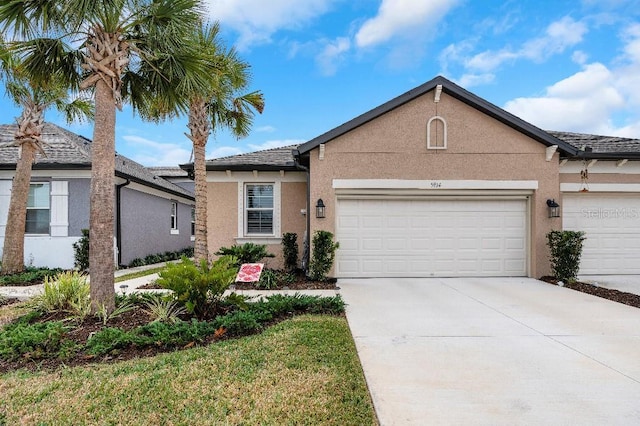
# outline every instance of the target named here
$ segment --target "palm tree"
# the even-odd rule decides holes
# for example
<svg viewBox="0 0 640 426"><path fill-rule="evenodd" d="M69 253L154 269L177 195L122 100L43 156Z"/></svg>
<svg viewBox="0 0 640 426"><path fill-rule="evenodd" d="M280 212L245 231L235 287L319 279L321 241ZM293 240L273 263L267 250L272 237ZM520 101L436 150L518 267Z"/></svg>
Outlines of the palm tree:
<svg viewBox="0 0 640 426"><path fill-rule="evenodd" d="M141 75L128 74L127 86L138 81L156 80L158 74L172 77L164 80L165 84L155 85L156 91L135 91L142 97L136 99L135 105L139 108L140 115L152 119L180 116L185 113L189 116L187 128L191 131L185 135L193 142L195 186L195 245L194 256L197 262L209 258L207 243L207 198L205 148L210 134L220 129L225 128L238 138L246 136L250 130L255 110L261 113L264 108L264 99L262 93L258 91L242 94L250 82L249 64L239 59L235 49L226 49L218 39L219 24L195 27L192 36L168 56L179 59L176 63L189 64L189 69L177 67L173 64L160 61L148 64L140 69ZM177 100L186 101L186 109L184 103L175 104Z"/></svg>
<svg viewBox="0 0 640 426"><path fill-rule="evenodd" d="M92 149L92 169L90 207L90 275L92 307L94 311L103 307L110 313L115 307L114 272L114 185L116 108L121 109L123 101L123 77L130 70L168 50L176 49L199 21L201 14L200 0L104 0L100 1L68 0L61 2L45 0L3 2L0 6L0 22L24 40L18 47L25 56L25 67L33 77L42 80L53 70L61 70L71 81L82 75L81 89L93 88L95 95L95 122Z"/></svg>
<svg viewBox="0 0 640 426"><path fill-rule="evenodd" d="M209 135L222 128L229 130L237 138L247 136L251 127L255 110L262 114L264 107L264 96L258 91L242 94L250 82L250 65L239 59L234 49L225 50L217 39L219 28L217 24L200 28L194 38L198 43L199 49L212 65L212 83L209 91L190 93L190 99L188 128L191 132L185 135L193 142L195 194L195 239L194 256L197 262L209 258L207 239L207 193L205 152Z"/></svg>
<svg viewBox="0 0 640 426"><path fill-rule="evenodd" d="M41 137L44 124L44 111L52 106L62 113L68 123L93 118L93 104L82 98L70 99L66 85L55 75L50 75L49 82L36 82L29 79L22 70L20 59L5 48L4 42L0 39L0 76L5 80L6 92L16 105L22 108L21 116L17 120L18 127L14 136L14 141L11 145L19 147L19 157L16 164L16 172L13 180L2 257L2 274L12 274L22 272L24 268L24 241L26 214L32 167L37 153L46 156Z"/></svg>

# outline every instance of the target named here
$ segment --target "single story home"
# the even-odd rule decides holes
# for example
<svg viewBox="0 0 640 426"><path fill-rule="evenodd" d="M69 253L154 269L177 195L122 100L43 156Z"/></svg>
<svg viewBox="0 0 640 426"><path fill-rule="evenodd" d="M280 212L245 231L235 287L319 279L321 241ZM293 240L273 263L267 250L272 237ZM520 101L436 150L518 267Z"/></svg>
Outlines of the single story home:
<svg viewBox="0 0 640 426"><path fill-rule="evenodd" d="M83 229L89 229L89 211L91 167L91 141L51 123L46 123L43 132L46 157L38 156L33 166L29 202L27 209L27 227L25 237L25 265L70 268L74 266L73 244L80 239ZM193 219L194 197L192 192L155 174L149 169L117 153L115 170L116 186L114 244L117 265L125 266L135 259L168 251L177 251L193 245ZM8 147L0 150L0 252L3 246L13 176L15 172L18 148ZM16 125L0 125L0 143L12 142Z"/></svg>
<svg viewBox="0 0 640 426"><path fill-rule="evenodd" d="M442 77L437 77L299 146L274 149L207 161L207 176L209 195L209 246L213 252L217 247L246 242L267 244L272 252L280 254L281 237L284 232L296 232L300 239L319 230L331 231L340 245L332 274L337 277L378 277L543 276L550 272L546 234L552 230L569 229L587 232L580 274L640 274L640 140L541 130ZM281 266L279 257L270 266Z"/></svg>

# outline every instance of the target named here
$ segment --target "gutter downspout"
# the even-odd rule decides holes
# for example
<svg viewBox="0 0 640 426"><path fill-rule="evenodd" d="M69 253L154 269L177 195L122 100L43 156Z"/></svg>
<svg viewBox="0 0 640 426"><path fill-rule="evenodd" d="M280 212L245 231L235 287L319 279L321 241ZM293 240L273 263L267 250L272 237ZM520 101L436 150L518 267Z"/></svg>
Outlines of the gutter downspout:
<svg viewBox="0 0 640 426"><path fill-rule="evenodd" d="M121 236L122 232L121 225L121 189L131 183L130 179L126 179L124 183L116 185L116 237L117 259L117 266L120 267L122 259L122 247Z"/></svg>
<svg viewBox="0 0 640 426"><path fill-rule="evenodd" d="M294 156L295 165L296 169L304 171L306 174L306 187L307 191L306 198L306 227L305 231L302 261L302 269L305 271L305 275L308 271L309 260L310 254L310 247L309 243L310 239L309 235L310 231L310 194L311 196L310 187L310 170L306 167L299 164L297 155Z"/></svg>

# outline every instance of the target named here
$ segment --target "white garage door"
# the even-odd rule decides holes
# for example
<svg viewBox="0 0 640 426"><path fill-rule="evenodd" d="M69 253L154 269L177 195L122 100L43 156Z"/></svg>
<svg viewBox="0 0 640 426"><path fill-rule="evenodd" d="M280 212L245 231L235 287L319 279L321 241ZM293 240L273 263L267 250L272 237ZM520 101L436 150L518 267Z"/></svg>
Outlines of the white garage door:
<svg viewBox="0 0 640 426"><path fill-rule="evenodd" d="M585 231L586 237L584 244L580 271L581 275L616 274L640 274L640 194L563 194L563 229Z"/></svg>
<svg viewBox="0 0 640 426"><path fill-rule="evenodd" d="M337 237L340 244L336 259L337 275L343 277L440 277L463 276L525 276L527 272L527 203L525 199L497 200L445 200L343 199L338 202Z"/></svg>

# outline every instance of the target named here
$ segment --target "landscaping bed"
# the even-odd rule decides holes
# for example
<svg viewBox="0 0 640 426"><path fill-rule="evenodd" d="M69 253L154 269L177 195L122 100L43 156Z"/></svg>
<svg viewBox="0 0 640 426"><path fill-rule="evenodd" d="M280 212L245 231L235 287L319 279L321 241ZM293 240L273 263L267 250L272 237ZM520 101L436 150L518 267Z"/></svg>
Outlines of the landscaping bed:
<svg viewBox="0 0 640 426"><path fill-rule="evenodd" d="M563 287L589 294L634 307L640 308L640 295L624 292L618 290L605 288L582 282L577 281L570 283L563 283ZM558 280L550 276L543 276L541 280L551 284L558 285Z"/></svg>
<svg viewBox="0 0 640 426"><path fill-rule="evenodd" d="M246 303L244 310L230 304L222 304L214 310L208 313L208 317L199 319L183 312L171 319L159 320L145 307L144 300L150 298L133 296L135 303L130 310L118 314L106 320L101 316L89 315L81 319L66 312L44 313L33 311L4 327L0 339L0 373L18 369L36 370L120 361L200 346L204 346L222 340L255 334L274 324L297 315L310 313L319 314L343 315L344 303L339 296L329 298L297 294L293 296L275 295L260 301ZM119 305L126 303L123 299Z"/></svg>

